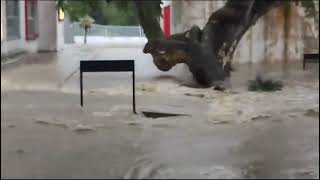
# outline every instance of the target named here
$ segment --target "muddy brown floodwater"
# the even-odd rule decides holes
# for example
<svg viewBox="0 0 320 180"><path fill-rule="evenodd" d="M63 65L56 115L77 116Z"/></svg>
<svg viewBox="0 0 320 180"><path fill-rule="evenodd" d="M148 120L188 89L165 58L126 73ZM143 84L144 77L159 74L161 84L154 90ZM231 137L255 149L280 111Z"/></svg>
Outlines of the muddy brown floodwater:
<svg viewBox="0 0 320 180"><path fill-rule="evenodd" d="M1 73L1 178L212 178L319 178L319 71L318 64L308 65L307 71L302 70L301 63L261 65L256 64L239 66L233 74L226 91L216 91L211 88L206 89L190 88L192 81L182 65L166 75L159 73L143 75L143 66L153 68L152 62L148 62L146 57L141 55L141 62L137 62L137 107L138 115L132 114L130 76L126 74L93 74L85 76L85 106L81 109L79 102L78 75L72 75L78 61L73 58L73 52L68 51L66 55L42 54L40 58L53 60L40 63L36 61L3 71ZM248 92L247 81L254 78L257 73L282 81L284 85L283 90L274 92ZM142 112L157 112L171 114L190 115L152 118L144 116ZM95 58L102 58L102 54L111 54L117 51L113 49L94 50ZM118 51L137 53L135 48ZM59 58L65 59L70 56L66 64L60 62ZM83 50L80 56L86 56Z"/></svg>

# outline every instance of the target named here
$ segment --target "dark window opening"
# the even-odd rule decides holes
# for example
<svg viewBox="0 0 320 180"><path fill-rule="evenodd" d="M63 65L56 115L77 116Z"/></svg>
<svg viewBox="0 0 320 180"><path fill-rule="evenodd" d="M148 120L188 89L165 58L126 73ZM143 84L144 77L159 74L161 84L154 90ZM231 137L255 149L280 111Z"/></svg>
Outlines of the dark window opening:
<svg viewBox="0 0 320 180"><path fill-rule="evenodd" d="M6 11L6 17L7 35L7 40L15 40L20 38L20 29L19 4L19 0L11 0L9 1L5 1Z"/></svg>

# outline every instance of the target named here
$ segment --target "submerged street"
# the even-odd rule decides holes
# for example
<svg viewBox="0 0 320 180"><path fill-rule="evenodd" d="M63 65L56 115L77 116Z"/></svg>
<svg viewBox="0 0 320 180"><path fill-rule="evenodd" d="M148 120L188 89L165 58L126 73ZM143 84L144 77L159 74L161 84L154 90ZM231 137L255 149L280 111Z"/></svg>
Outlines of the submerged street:
<svg viewBox="0 0 320 180"><path fill-rule="evenodd" d="M191 75L184 65L177 66L167 73L158 71L154 65L150 56L142 53L143 44L116 48L108 46L84 46L80 45L66 46L63 51L56 53L31 54L23 56L17 63L5 65L1 69L1 178L177 178L319 178L319 64L307 64L307 70L303 71L301 62L285 64L249 64L235 65L227 91L216 91L211 88L204 89L192 88L193 82ZM132 114L131 73L88 73L84 75L84 108L80 107L79 90L79 60L117 60L120 59L134 59L136 66L137 115ZM280 80L285 84L283 90L274 92L251 92L247 90L247 81L255 78L256 74ZM187 116L152 118L143 116L142 111L182 114Z"/></svg>

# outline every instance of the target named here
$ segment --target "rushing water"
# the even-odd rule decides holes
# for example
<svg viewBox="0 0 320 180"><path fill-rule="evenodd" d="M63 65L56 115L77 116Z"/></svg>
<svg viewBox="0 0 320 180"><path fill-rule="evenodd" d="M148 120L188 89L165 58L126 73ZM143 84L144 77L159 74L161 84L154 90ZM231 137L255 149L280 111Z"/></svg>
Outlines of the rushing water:
<svg viewBox="0 0 320 180"><path fill-rule="evenodd" d="M131 103L131 80L129 75L92 74L85 77L85 107L80 109L78 79L76 74L66 81L64 80L76 69L76 60L71 59L63 70L64 65L57 63L35 63L1 73L1 138L2 142L1 157L1 176L8 178L159 178L319 178L319 64L309 64L307 70L303 71L301 63L281 64L258 64L235 66L227 91L216 91L211 88L204 89L192 88L193 81L184 66L179 66L167 75L160 73L151 73L152 69L144 72L142 66L146 69L153 66L142 59L141 64L137 61L138 72L137 85L137 105L138 115L132 114ZM256 74L283 81L284 90L274 92L248 92L247 81L255 78ZM154 118L144 116L142 112L160 112L166 114L179 114L191 116L177 116Z"/></svg>

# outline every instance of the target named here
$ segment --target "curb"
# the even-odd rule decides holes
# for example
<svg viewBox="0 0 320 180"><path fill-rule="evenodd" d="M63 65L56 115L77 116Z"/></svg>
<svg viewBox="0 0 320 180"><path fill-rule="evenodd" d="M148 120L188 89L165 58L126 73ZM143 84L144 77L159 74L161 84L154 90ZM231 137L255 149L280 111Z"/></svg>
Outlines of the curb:
<svg viewBox="0 0 320 180"><path fill-rule="evenodd" d="M1 70L4 69L16 66L20 64L23 60L23 56L24 56L28 53L22 53L24 54L19 54L18 56L11 58L5 57L5 61L3 62L1 62Z"/></svg>

